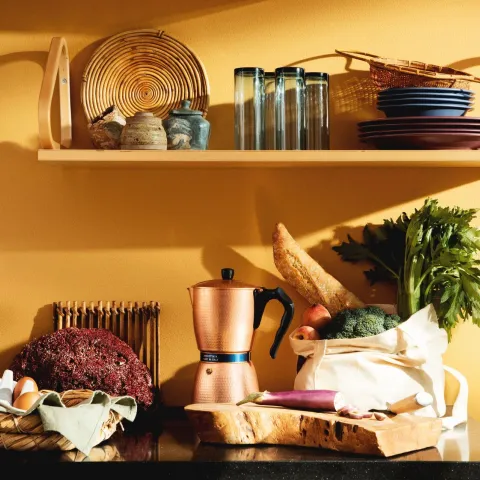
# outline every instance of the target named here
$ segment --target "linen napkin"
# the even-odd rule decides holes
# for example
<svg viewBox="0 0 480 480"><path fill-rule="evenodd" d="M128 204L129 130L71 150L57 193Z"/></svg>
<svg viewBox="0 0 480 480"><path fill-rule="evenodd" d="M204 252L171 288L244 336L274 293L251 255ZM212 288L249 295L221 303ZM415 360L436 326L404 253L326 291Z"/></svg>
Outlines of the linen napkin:
<svg viewBox="0 0 480 480"><path fill-rule="evenodd" d="M52 392L44 394L26 411L20 410L2 402L0 406L0 412L25 416L37 410L46 432L53 431L59 433L69 440L77 449L87 456L92 448L98 443L99 433L103 423L107 420L110 410L117 411L125 420L132 421L136 418L137 404L133 397L127 396L113 397L101 391L94 391L92 396L75 406L67 407L63 404L60 393Z"/></svg>

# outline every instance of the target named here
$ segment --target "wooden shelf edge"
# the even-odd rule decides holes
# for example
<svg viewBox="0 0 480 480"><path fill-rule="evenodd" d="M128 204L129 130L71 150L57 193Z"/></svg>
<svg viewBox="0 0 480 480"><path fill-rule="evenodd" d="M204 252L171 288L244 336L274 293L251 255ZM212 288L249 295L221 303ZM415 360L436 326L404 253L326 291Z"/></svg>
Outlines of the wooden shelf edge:
<svg viewBox="0 0 480 480"><path fill-rule="evenodd" d="M67 166L132 166L150 166L160 168L183 167L214 168L269 167L267 168L294 167L480 167L480 151L474 150L337 150L315 151L260 151L218 150L190 151L186 150L164 151L82 150L69 149L53 150L38 150L38 160L43 163Z"/></svg>

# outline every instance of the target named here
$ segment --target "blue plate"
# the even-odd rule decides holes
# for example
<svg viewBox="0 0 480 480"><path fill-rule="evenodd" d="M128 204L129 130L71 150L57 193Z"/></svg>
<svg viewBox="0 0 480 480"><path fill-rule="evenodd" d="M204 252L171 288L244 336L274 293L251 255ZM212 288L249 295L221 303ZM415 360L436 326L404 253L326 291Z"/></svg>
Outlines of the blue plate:
<svg viewBox="0 0 480 480"><path fill-rule="evenodd" d="M377 98L383 100L387 99L391 99L416 98L437 98L467 100L475 98L475 95L466 94L460 93L447 93L425 92L410 92L412 93L384 94L385 95L379 94Z"/></svg>
<svg viewBox="0 0 480 480"><path fill-rule="evenodd" d="M447 88L425 87L409 87L405 88L395 87L397 88L392 88L380 91L378 95L382 95L390 93L405 93L422 92L453 93L474 94L474 91L470 90L462 89Z"/></svg>
<svg viewBox="0 0 480 480"><path fill-rule="evenodd" d="M410 104L399 106L378 106L377 109L383 111L387 117L424 116L464 116L470 109L466 106L450 106L435 104L426 104L424 105Z"/></svg>
<svg viewBox="0 0 480 480"><path fill-rule="evenodd" d="M388 104L395 105L410 105L417 104L415 105L432 104L450 105L459 106L473 106L474 102L469 100L459 99L455 100L451 99L446 99L435 97L423 97L417 98L407 97L409 98L391 99L392 98L384 99L379 99L377 102L378 105L384 105Z"/></svg>

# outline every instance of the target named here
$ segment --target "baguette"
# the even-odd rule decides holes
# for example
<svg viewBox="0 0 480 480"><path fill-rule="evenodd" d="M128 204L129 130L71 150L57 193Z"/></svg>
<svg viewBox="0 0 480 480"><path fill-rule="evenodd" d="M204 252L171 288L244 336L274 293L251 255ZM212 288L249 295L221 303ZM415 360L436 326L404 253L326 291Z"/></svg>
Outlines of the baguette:
<svg viewBox="0 0 480 480"><path fill-rule="evenodd" d="M366 307L364 303L327 272L300 247L282 223L277 223L272 237L274 262L279 272L290 285L311 304L322 304L330 313L332 317L341 310Z"/></svg>

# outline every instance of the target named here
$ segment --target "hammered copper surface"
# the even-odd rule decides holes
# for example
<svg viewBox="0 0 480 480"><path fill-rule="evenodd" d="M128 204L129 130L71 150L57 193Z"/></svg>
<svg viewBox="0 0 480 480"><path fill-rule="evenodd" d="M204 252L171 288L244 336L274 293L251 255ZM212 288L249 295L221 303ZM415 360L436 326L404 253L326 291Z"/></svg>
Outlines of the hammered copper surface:
<svg viewBox="0 0 480 480"><path fill-rule="evenodd" d="M197 368L196 376L194 386L193 403L235 403L241 400L251 393L259 390L259 387L255 368L252 362L227 363L216 363L200 362Z"/></svg>
<svg viewBox="0 0 480 480"><path fill-rule="evenodd" d="M239 353L250 351L252 346L254 329L254 302L253 289L237 289L193 288L190 291L192 302L194 330L197 343L199 350L211 352Z"/></svg>

